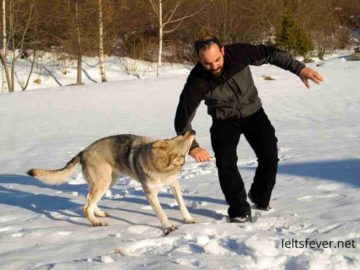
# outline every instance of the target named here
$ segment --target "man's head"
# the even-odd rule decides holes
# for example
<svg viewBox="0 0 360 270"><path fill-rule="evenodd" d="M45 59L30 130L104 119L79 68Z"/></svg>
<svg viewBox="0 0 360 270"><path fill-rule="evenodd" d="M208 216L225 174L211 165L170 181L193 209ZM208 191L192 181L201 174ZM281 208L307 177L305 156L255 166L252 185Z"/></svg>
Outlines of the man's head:
<svg viewBox="0 0 360 270"><path fill-rule="evenodd" d="M224 65L224 47L222 47L219 41L216 37L208 36L200 39L196 42L194 47L199 58L200 62L206 70L210 71L213 75L219 77L222 73Z"/></svg>

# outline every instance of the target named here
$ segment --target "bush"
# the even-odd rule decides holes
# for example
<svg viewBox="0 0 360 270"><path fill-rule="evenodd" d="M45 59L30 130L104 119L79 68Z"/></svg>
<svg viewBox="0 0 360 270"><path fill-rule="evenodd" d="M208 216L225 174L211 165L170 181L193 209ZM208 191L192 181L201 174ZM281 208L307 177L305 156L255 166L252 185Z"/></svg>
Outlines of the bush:
<svg viewBox="0 0 360 270"><path fill-rule="evenodd" d="M122 56L148 61L156 61L157 57L156 52L157 54L157 39L156 32L152 30L139 30L141 31L136 31L129 33L123 35L118 42L114 47L113 53L117 56Z"/></svg>
<svg viewBox="0 0 360 270"><path fill-rule="evenodd" d="M288 12L283 15L279 28L278 26L276 33L276 42L278 46L291 52L294 54L300 55L306 58L309 51L313 50L313 44L310 36L297 22L291 14Z"/></svg>

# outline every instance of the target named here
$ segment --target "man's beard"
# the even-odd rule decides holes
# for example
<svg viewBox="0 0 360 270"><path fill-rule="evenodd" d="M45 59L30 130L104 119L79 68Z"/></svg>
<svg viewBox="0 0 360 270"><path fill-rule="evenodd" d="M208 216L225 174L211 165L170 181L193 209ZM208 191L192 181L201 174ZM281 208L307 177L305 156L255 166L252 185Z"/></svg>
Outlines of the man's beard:
<svg viewBox="0 0 360 270"><path fill-rule="evenodd" d="M216 77L221 77L222 73L222 68L220 68L216 70L211 70L211 73Z"/></svg>

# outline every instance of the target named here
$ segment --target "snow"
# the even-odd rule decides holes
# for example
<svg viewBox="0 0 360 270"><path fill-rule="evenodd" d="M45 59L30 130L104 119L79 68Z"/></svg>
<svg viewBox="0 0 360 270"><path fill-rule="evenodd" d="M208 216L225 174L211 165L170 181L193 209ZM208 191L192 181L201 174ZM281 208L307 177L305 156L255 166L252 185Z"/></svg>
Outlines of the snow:
<svg viewBox="0 0 360 270"><path fill-rule="evenodd" d="M220 269L359 269L360 213L359 177L360 167L360 129L359 125L360 81L360 62L343 61L341 57L333 57L320 66L309 64L323 75L326 81L321 86L313 85L308 91L296 76L271 65L251 68L265 109L276 130L279 141L279 172L271 203L272 209L266 212L253 209L254 223L240 224L227 223L227 207L219 186L214 158L205 163L196 163L189 156L180 176L185 200L190 212L198 222L194 224L183 224L178 208L169 188L164 188L158 196L170 219L179 229L164 237L159 221L150 207L139 184L123 176L100 203L100 207L111 215L104 219L109 223L109 227L92 227L82 215L81 209L87 189L79 168L66 185L48 186L26 175L27 170L34 167L60 168L72 157L96 139L113 134L130 133L160 138L174 137L173 120L179 95L189 72L189 66L166 67L161 78L155 79L152 72L141 74L140 78L124 74L114 64L110 82L47 88L0 95L0 260L2 269ZM240 170L248 190L256 168L256 157L242 136L238 150ZM209 135L211 120L202 103L193 122L199 143L212 153ZM282 247L282 242L289 240L306 241L355 241L356 246L349 248ZM65 80L60 71L48 68L58 81ZM86 70L94 79L96 61ZM262 80L263 75L272 76L273 81ZM49 79L43 86L53 86Z"/></svg>

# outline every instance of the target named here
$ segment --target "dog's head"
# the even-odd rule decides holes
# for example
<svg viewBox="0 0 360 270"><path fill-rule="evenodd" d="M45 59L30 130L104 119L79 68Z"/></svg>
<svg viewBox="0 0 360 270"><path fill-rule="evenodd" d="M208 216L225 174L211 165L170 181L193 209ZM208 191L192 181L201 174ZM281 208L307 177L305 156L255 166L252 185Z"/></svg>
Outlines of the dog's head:
<svg viewBox="0 0 360 270"><path fill-rule="evenodd" d="M152 152L154 156L155 160L154 159L155 164L154 164L158 171L167 172L175 170L179 170L185 163L185 158L189 151L192 143L195 137L195 131L187 131L184 135L180 135L175 137L171 139L161 140L152 143Z"/></svg>

